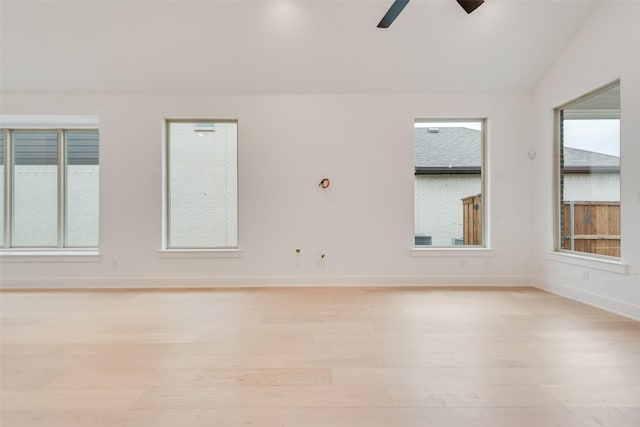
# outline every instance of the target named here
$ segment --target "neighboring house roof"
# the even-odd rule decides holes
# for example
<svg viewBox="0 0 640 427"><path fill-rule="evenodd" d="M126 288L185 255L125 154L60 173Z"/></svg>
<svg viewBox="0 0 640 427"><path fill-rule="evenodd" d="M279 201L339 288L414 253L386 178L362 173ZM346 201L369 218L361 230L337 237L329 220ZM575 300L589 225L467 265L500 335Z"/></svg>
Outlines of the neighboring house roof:
<svg viewBox="0 0 640 427"><path fill-rule="evenodd" d="M565 172L581 173L596 172L619 172L620 164L620 157L609 155L585 150L568 147L564 147L564 168Z"/></svg>
<svg viewBox="0 0 640 427"><path fill-rule="evenodd" d="M414 144L415 148L415 165L417 174L476 174L480 173L482 151L481 131L462 127L442 128L415 128Z"/></svg>
<svg viewBox="0 0 640 427"><path fill-rule="evenodd" d="M441 128L415 128L414 138L415 174L477 174L481 173L482 144L481 131L462 127ZM602 172L619 173L620 157L568 147L564 147L564 171L570 173L579 173Z"/></svg>

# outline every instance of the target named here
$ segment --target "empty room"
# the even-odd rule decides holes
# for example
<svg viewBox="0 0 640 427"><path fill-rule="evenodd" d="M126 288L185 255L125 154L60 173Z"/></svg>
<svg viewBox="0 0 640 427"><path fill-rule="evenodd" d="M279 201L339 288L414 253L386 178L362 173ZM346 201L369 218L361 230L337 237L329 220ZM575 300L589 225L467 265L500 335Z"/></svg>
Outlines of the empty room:
<svg viewBox="0 0 640 427"><path fill-rule="evenodd" d="M636 0L206 0L36 1L0 0L0 426L5 427L240 427L640 427L640 3Z"/></svg>

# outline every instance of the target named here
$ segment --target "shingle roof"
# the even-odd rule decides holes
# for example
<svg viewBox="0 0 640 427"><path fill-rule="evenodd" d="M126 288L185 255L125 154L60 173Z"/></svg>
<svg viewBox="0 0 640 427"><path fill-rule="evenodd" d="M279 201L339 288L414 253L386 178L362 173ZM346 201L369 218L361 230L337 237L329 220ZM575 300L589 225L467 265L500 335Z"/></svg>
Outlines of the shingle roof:
<svg viewBox="0 0 640 427"><path fill-rule="evenodd" d="M595 152L579 149L568 147L564 147L564 167L611 167L615 168L620 166L620 158L615 156Z"/></svg>
<svg viewBox="0 0 640 427"><path fill-rule="evenodd" d="M434 128L416 128L414 140L415 156L415 167L420 168L445 167L451 168L458 167L480 167L481 163L481 131L462 127L445 127L436 129Z"/></svg>
<svg viewBox="0 0 640 427"><path fill-rule="evenodd" d="M481 131L462 127L454 127L444 128L415 128L414 138L415 160L416 171L424 173L446 173L445 169L453 171L457 169L469 173L473 170L479 171L481 163ZM564 167L579 170L584 169L613 171L618 170L620 163L620 157L569 147L564 147Z"/></svg>

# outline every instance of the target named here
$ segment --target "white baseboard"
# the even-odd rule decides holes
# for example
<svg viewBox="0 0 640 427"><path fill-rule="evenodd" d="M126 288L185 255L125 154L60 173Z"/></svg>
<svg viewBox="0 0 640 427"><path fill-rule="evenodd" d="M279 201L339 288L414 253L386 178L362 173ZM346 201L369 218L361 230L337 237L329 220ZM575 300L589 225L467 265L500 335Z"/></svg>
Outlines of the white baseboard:
<svg viewBox="0 0 640 427"><path fill-rule="evenodd" d="M401 277L337 276L298 277L286 276L250 276L246 277L104 277L42 278L3 278L0 289L129 289L146 288L150 289L185 288L261 287L273 287L277 286L288 287L334 286L519 286L531 286L530 277L512 276L488 276L484 277L474 276L420 277L406 276Z"/></svg>
<svg viewBox="0 0 640 427"><path fill-rule="evenodd" d="M289 276L248 276L246 277L90 277L56 278L2 278L0 289L13 290L78 289L152 289L209 288L277 287L352 286L391 287L396 286L457 286L464 287L468 286L521 287L531 286L633 319L640 320L640 306L607 297L548 280L523 276L448 276L444 277L434 276L401 276L397 277L385 276L303 276L299 277Z"/></svg>
<svg viewBox="0 0 640 427"><path fill-rule="evenodd" d="M533 286L548 292L580 302L623 316L636 320L640 320L640 306L632 304L593 293L559 283L539 278L535 278L531 281Z"/></svg>

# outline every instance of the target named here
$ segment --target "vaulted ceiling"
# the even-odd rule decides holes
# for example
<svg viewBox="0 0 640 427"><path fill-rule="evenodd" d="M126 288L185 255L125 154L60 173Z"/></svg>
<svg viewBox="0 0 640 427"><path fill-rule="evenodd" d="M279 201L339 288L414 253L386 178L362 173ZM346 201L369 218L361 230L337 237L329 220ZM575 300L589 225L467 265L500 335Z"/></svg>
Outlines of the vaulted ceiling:
<svg viewBox="0 0 640 427"><path fill-rule="evenodd" d="M97 92L217 94L384 93L487 93L532 91L594 9L596 1L576 0L488 0L471 15L467 15L454 0L412 0L389 29L375 28L393 0L351 1L144 1L6 1L1 2L0 81L2 92Z"/></svg>

